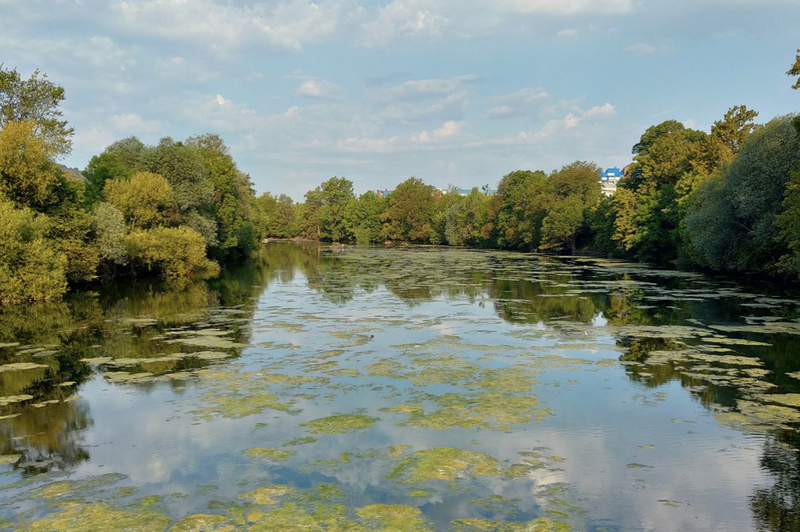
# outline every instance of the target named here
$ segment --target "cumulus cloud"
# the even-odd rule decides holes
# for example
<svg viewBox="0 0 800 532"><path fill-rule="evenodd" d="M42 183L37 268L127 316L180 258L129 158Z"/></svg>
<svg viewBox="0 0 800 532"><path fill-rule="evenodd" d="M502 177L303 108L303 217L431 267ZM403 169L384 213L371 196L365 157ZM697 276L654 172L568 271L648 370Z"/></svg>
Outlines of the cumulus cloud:
<svg viewBox="0 0 800 532"><path fill-rule="evenodd" d="M439 127L432 130L424 130L408 134L389 137L349 137L339 140L336 145L337 150L349 152L387 152L446 149L461 147L465 141L474 137L464 132L467 123L461 121L447 121Z"/></svg>
<svg viewBox="0 0 800 532"><path fill-rule="evenodd" d="M363 32L362 43L367 46L375 46L384 45L395 38L403 36L439 36L450 22L449 18L429 9L436 3L425 0L394 0L390 3L379 9L376 15L369 21L363 24Z"/></svg>
<svg viewBox="0 0 800 532"><path fill-rule="evenodd" d="M190 39L200 42L212 43L216 46L237 46L248 43L260 44L265 42L275 47L299 50L304 44L322 41L336 32L344 9L340 2L323 0L317 3L306 0L295 0L274 4L250 2L240 5L210 0L128 0L112 3L112 8L124 22L129 31L144 34L155 34L168 39Z"/></svg>
<svg viewBox="0 0 800 532"><path fill-rule="evenodd" d="M297 93L301 95L316 98L331 99L339 97L342 92L342 90L340 86L333 82L322 80L318 81L314 80L309 80L300 84L296 90Z"/></svg>
<svg viewBox="0 0 800 532"><path fill-rule="evenodd" d="M161 126L160 122L156 120L144 120L140 115L132 114L115 115L111 117L110 121L119 133L125 136L145 132L156 132L160 130Z"/></svg>

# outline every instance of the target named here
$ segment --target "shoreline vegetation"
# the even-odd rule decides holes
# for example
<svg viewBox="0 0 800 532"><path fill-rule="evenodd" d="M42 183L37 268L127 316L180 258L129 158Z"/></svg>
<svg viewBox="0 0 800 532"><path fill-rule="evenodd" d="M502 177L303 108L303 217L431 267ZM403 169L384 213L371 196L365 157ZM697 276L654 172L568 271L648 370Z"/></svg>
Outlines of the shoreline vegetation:
<svg viewBox="0 0 800 532"><path fill-rule="evenodd" d="M55 162L70 152L73 133L58 108L65 91L36 70L27 80L0 65L0 305L59 299L70 288L133 277L156 276L181 281L218 275L221 267L248 260L260 242L292 240L355 244L403 243L462 246L560 254L589 254L718 272L765 274L784 281L800 276L800 116L791 114L756 124L757 112L735 105L705 133L670 119L647 129L632 149L632 161L613 196L603 196L599 180L601 169L592 162L576 161L552 172L520 170L504 175L491 196L488 183L463 195L455 186L442 191L413 176L387 193L366 192L356 197L351 180L334 176L307 193L299 204L286 195L256 194L249 176L239 170L222 138L212 133L177 141L167 137L150 147L132 136L113 143L90 161L80 175ZM800 50L797 63L788 75L800 73Z"/></svg>

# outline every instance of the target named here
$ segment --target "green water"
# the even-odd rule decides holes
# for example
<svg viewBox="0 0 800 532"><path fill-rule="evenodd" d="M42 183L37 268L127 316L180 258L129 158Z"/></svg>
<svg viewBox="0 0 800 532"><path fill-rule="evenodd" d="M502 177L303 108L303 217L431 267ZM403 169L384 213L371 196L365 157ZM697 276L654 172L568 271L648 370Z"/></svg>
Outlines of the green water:
<svg viewBox="0 0 800 532"><path fill-rule="evenodd" d="M547 531L800 530L800 442L800 301L762 285L745 286L731 280L613 261L441 248L361 248L271 244L246 267L224 273L219 280L182 285L133 284L75 294L62 303L6 309L0 315L0 530L64 531Z"/></svg>

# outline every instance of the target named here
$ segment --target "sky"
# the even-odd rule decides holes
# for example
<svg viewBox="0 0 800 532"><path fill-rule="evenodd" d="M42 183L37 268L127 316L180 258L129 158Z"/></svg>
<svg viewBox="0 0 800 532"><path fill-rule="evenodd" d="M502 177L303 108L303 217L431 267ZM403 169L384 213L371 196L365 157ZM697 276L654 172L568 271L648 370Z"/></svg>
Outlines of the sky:
<svg viewBox="0 0 800 532"><path fill-rule="evenodd" d="M592 161L602 167L623 166L631 162L631 147L648 127L671 118L705 131L732 106L744 105L759 112L759 122L800 110L800 91L791 90L793 80L786 75L800 46L800 0L316 0L0 0L0 63L28 77L37 68L67 91L62 111L75 131L73 152L61 162L80 169L112 142L132 135L151 145L166 136L178 140L205 133L217 133L224 139L240 169L250 175L257 193L287 194L300 202L305 192L334 176L350 178L358 195L370 189L390 189L413 175L439 188L494 185L515 169L552 171L576 160Z"/></svg>

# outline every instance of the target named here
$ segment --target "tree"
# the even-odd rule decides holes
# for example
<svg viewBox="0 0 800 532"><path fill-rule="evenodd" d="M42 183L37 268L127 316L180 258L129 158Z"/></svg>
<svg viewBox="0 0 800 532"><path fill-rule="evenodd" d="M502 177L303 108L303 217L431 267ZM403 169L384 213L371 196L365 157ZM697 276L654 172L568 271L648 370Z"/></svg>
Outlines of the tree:
<svg viewBox="0 0 800 532"><path fill-rule="evenodd" d="M584 223L584 214L585 206L580 196L576 195L571 195L555 205L548 213L542 224L542 239L539 249L544 250L560 250L566 245L573 254L577 249L576 242L578 233Z"/></svg>
<svg viewBox="0 0 800 532"><path fill-rule="evenodd" d="M144 228L163 223L175 207L175 201L172 188L165 178L157 174L145 172L137 172L128 180L112 180L107 182L105 186L105 200L118 209L125 217L132 231L138 226Z"/></svg>
<svg viewBox="0 0 800 532"><path fill-rule="evenodd" d="M495 242L499 247L504 248L531 250L537 249L541 241L541 224L547 213L546 197L547 187L547 175L541 171L515 171L503 177L498 186L499 209L496 220L495 233L496 238Z"/></svg>
<svg viewBox="0 0 800 532"><path fill-rule="evenodd" d="M194 210L205 216L211 215L210 211L213 201L214 187L204 166L203 160L196 146L175 141L169 137L165 137L156 146L142 148L136 169L142 171L158 174L164 177L172 187L175 200L181 213L186 213Z"/></svg>
<svg viewBox="0 0 800 532"><path fill-rule="evenodd" d="M239 170L230 154L229 149L218 135L208 134L188 139L187 144L197 150L203 163L204 168L214 187L212 208L216 225L219 254L223 259L238 259L248 256L255 244L253 236L255 232L252 222L254 216L252 206L254 195L250 178Z"/></svg>
<svg viewBox="0 0 800 532"><path fill-rule="evenodd" d="M732 162L721 168L719 175L701 187L685 221L685 230L698 262L718 270L763 271L773 268L779 259L786 254L786 247L792 240L790 224L793 219L793 187L786 188L791 176L800 164L800 152L797 133L793 125L794 115L777 117L763 127L755 130ZM782 262L787 265L788 258Z"/></svg>
<svg viewBox="0 0 800 532"><path fill-rule="evenodd" d="M33 122L36 136L42 139L48 150L53 156L63 156L70 153L72 145L71 138L74 132L62 118L62 113L58 107L59 103L64 100L64 89L48 80L46 74L35 71L28 80L23 80L17 70L6 70L0 63L0 130L12 122Z"/></svg>
<svg viewBox="0 0 800 532"><path fill-rule="evenodd" d="M66 292L67 285L66 274L67 261L65 256L58 251L47 238L48 222L46 216L37 213L26 207L18 208L9 200L0 196L0 304L7 304L58 299Z"/></svg>
<svg viewBox="0 0 800 532"><path fill-rule="evenodd" d="M348 239L343 222L345 206L356 197L353 192L353 183L345 178L333 177L322 183L318 189L320 193L321 208L320 217L320 231L322 236L336 242Z"/></svg>
<svg viewBox="0 0 800 532"><path fill-rule="evenodd" d="M601 169L593 163L576 161L555 172L548 178L547 189L544 195L543 203L547 205L547 213L542 221L540 250L562 250L567 248L574 254L577 250L577 242L581 233L588 232L588 212L596 207L600 201L602 195L599 179Z"/></svg>
<svg viewBox="0 0 800 532"><path fill-rule="evenodd" d="M416 177L412 177L397 186L387 199L387 210L380 215L383 226L382 235L386 238L392 240L423 243L428 242L431 232L431 221L434 205L434 187L427 185L421 180Z"/></svg>
<svg viewBox="0 0 800 532"><path fill-rule="evenodd" d="M385 200L372 191L367 191L357 198L349 202L344 211L343 224L346 232L354 237L357 244L364 244L377 243L381 241L381 233L382 227L380 216L384 209L385 204Z"/></svg>
<svg viewBox="0 0 800 532"><path fill-rule="evenodd" d="M731 156L736 154L741 148L748 136L753 132L756 127L754 121L759 113L753 110L749 110L745 105L731 107L721 120L715 121L711 128L711 138L717 141L726 148Z"/></svg>
<svg viewBox="0 0 800 532"><path fill-rule="evenodd" d="M124 216L112 203L102 202L95 207L93 214L93 227L96 237L96 241L101 259L117 265L121 265L126 263L127 257L123 243L127 230Z"/></svg>
<svg viewBox="0 0 800 532"><path fill-rule="evenodd" d="M125 239L126 252L134 262L145 268L159 272L166 278L171 279L196 276L206 274L214 275L219 272L219 265L207 258L205 241L202 236L191 228L183 226L177 228L159 227L147 230L138 229L130 233Z"/></svg>
<svg viewBox="0 0 800 532"><path fill-rule="evenodd" d="M131 166L125 163L121 157L112 153L107 151L97 156L92 157L83 173L88 182L85 203L87 207L91 207L97 203L103 201L103 194L105 185L108 180L113 179L124 180L128 179L133 175L135 166Z"/></svg>
<svg viewBox="0 0 800 532"><path fill-rule="evenodd" d="M798 49L796 57L795 62L788 72L787 70L787 75L794 77L794 76L798 76L798 78L792 87L794 90L800 89L800 49Z"/></svg>
<svg viewBox="0 0 800 532"><path fill-rule="evenodd" d="M52 194L53 187L64 177L62 172L52 160L52 151L36 132L36 125L29 121L14 121L6 124L0 131L0 192L19 206L29 207L41 211L54 201Z"/></svg>

